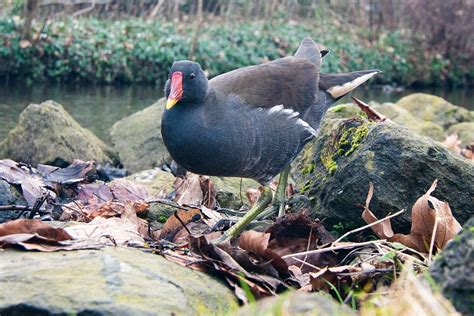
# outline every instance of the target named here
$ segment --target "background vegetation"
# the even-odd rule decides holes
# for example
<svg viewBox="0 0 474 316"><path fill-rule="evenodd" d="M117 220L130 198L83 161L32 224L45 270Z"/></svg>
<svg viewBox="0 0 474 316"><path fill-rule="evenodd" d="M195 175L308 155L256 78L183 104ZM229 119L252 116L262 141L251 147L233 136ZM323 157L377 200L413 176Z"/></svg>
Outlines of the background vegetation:
<svg viewBox="0 0 474 316"><path fill-rule="evenodd" d="M3 0L0 13L0 76L25 78L31 81L47 80L101 82L105 83L162 82L173 60L189 58L201 63L211 76L237 68L292 54L303 36L310 36L333 51L325 60L323 72L335 72L374 68L382 69L385 75L378 77L379 82L405 86L424 85L472 85L474 74L473 66L474 38L474 11L470 1L416 0L398 1L394 0L312 1L273 0L269 1L221 0L183 0L179 1L149 0L118 1L104 0Z"/></svg>

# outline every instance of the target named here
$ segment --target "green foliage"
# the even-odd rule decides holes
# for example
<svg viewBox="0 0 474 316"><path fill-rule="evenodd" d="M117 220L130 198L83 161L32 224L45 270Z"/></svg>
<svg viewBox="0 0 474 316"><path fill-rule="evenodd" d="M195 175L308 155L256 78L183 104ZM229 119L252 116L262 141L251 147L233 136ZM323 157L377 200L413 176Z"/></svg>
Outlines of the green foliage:
<svg viewBox="0 0 474 316"><path fill-rule="evenodd" d="M131 19L116 21L100 20L92 18L72 19L47 23L40 33L42 24L33 24L33 43L22 42L20 32L22 21L17 18L3 17L0 22L0 76L17 76L33 81L43 80L135 83L133 82L162 83L166 78L168 70L174 60L189 58L191 45L192 23L149 22L139 19ZM327 23L322 27L302 23L298 24L281 21L272 23L246 22L236 25L217 22L205 24L199 34L197 48L193 55L211 77L233 69L267 61L294 53L303 36L309 36L331 49L333 53L325 58L322 68L323 72L343 72L373 68L380 68L384 73L375 79L380 83L393 83L407 85L420 82L429 85L450 81L456 83L465 82L467 78L472 78L472 71L453 67L455 63L437 55L433 56L416 50L416 44L409 41L402 32L382 33L374 44L362 30L357 34Z"/></svg>

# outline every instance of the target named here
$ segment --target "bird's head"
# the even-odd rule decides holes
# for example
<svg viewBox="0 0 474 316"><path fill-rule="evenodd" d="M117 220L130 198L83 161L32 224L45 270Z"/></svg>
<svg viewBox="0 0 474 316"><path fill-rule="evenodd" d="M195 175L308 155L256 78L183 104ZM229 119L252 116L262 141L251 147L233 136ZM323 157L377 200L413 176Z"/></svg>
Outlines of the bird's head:
<svg viewBox="0 0 474 316"><path fill-rule="evenodd" d="M178 103L199 103L204 100L208 89L208 79L198 63L186 60L182 60L173 63L169 73L168 79L165 85L165 94L167 98L166 109L169 110Z"/></svg>

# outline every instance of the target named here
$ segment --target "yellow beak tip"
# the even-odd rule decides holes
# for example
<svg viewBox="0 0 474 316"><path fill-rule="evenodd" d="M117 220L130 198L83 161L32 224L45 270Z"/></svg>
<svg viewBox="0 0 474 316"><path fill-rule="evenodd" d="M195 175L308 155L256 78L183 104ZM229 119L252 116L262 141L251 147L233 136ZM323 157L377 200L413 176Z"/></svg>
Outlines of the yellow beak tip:
<svg viewBox="0 0 474 316"><path fill-rule="evenodd" d="M177 100L173 99L168 99L166 103L166 109L169 110L177 103Z"/></svg>

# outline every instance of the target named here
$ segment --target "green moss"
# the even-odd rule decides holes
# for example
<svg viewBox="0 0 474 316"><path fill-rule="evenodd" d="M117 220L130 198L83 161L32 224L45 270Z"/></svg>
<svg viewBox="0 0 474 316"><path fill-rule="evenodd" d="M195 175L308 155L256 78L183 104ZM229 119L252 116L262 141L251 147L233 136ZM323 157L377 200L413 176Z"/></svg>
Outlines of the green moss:
<svg viewBox="0 0 474 316"><path fill-rule="evenodd" d="M314 182L312 180L308 180L303 186L300 191L302 192L300 193L304 193L306 192L313 186Z"/></svg>
<svg viewBox="0 0 474 316"><path fill-rule="evenodd" d="M343 104L341 104L336 106L335 106L329 109L328 111L335 112L333 113L338 113L342 112L347 109L347 105Z"/></svg>
<svg viewBox="0 0 474 316"><path fill-rule="evenodd" d="M314 163L310 163L305 166L304 167L302 171L303 175L307 175L314 172L315 168L315 164Z"/></svg>
<svg viewBox="0 0 474 316"><path fill-rule="evenodd" d="M320 160L329 174L333 174L337 169L337 159L341 157L347 157L351 155L360 145L363 141L369 132L370 122L365 121L360 124L362 125L347 128L344 126L339 134L340 136L335 138L332 144L325 147L322 152L320 156Z"/></svg>
<svg viewBox="0 0 474 316"><path fill-rule="evenodd" d="M320 159L323 164L328 172L331 174L333 174L337 169L337 164L335 160L334 159L334 155L332 155L329 153L325 151L324 152L324 153L320 155Z"/></svg>
<svg viewBox="0 0 474 316"><path fill-rule="evenodd" d="M356 150L367 135L369 131L369 123L367 122L357 127L353 127L349 128L343 132L338 143L341 148L338 151L339 155L343 153L346 157ZM348 147L348 149L343 149Z"/></svg>
<svg viewBox="0 0 474 316"><path fill-rule="evenodd" d="M455 114L456 114L457 110L457 108L451 108L445 111L445 113L446 116L451 116Z"/></svg>
<svg viewBox="0 0 474 316"><path fill-rule="evenodd" d="M159 215L157 219L157 221L161 223L165 223L167 221L168 217L169 216L163 215Z"/></svg>

